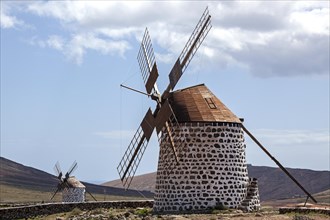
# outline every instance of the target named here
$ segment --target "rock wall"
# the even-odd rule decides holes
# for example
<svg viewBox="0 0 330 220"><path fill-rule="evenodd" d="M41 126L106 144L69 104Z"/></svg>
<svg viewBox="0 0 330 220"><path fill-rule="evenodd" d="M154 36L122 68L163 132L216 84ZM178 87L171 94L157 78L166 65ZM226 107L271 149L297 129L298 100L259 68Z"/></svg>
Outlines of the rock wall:
<svg viewBox="0 0 330 220"><path fill-rule="evenodd" d="M249 181L246 198L243 200L239 207L241 209L248 212L257 211L261 210L260 209L260 201L259 196L258 183L256 178L250 178Z"/></svg>
<svg viewBox="0 0 330 220"><path fill-rule="evenodd" d="M328 207L324 206L325 207L281 207L279 208L279 212L280 214L295 213L305 214L316 213L322 214L330 216L330 209Z"/></svg>
<svg viewBox="0 0 330 220"><path fill-rule="evenodd" d="M147 207L151 208L153 205L153 200L145 200L143 201L122 201L100 202L96 202L74 203L55 203L35 205L18 207L10 208L0 208L0 219L17 219L32 218L36 216L45 215L49 215L64 212L68 212L74 209L74 208L78 208L82 210L92 210L98 208L130 208Z"/></svg>
<svg viewBox="0 0 330 220"><path fill-rule="evenodd" d="M76 188L69 187L71 188L64 188L62 192L62 202L84 202L85 200L85 188Z"/></svg>
<svg viewBox="0 0 330 220"><path fill-rule="evenodd" d="M175 131L177 135L183 138L187 144L185 153L180 156L181 160L179 165L173 167L172 171L168 173L169 168L168 164L175 164L174 156L169 157L166 136L161 136L161 141L156 183L154 202L154 212L167 212L192 211L209 209L219 205L223 205L229 208L237 208L246 197L249 181L245 153L245 147L243 132L240 124L236 123L218 123L180 123L180 129Z"/></svg>

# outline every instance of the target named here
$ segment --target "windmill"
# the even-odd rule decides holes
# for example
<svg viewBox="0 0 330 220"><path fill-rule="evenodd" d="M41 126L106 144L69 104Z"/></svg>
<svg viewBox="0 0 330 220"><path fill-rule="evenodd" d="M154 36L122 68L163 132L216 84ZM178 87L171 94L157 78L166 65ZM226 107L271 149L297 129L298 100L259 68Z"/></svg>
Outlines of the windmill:
<svg viewBox="0 0 330 220"><path fill-rule="evenodd" d="M234 114L203 84L194 86L176 91L173 91L176 85L211 28L211 18L207 7L184 48L169 74L169 83L164 92L160 93L156 84L158 76L157 66L148 30L145 31L137 58L147 92L143 92L121 85L126 88L145 94L157 103L154 112L149 108L123 156L117 168L121 180L125 188L129 187L149 141L154 129L156 130L160 147L159 154L154 202L154 212L169 212L205 210L220 205L224 205L230 208L243 208L249 211L258 210L260 206L257 180L248 176L245 154L244 130L275 162L310 198L314 199L256 139L243 125L243 121Z"/></svg>
<svg viewBox="0 0 330 220"><path fill-rule="evenodd" d="M96 201L95 197L89 192L85 189L87 188L75 177L70 175L77 169L78 166L76 161L75 160L69 169L63 177L63 175L59 162L55 163L54 170L57 176L57 178L59 182L56 187L52 195L50 200L52 201L55 196L58 192L62 192L62 202L85 202L85 193L86 191L90 194L92 198Z"/></svg>
<svg viewBox="0 0 330 220"><path fill-rule="evenodd" d="M156 101L157 105L153 113L150 107L133 137L124 155L117 168L121 179L125 188L128 188L130 184L146 148L154 129L155 129L158 135L162 134L168 138L170 144L165 147L172 149L170 150L174 155L176 162L179 162L178 154L184 150L183 140L173 131L179 126L174 113L168 99L171 91L172 91L189 64L194 55L209 31L211 27L209 11L206 9L183 50L172 69L169 75L170 82L165 91L161 94L158 89L156 82L158 76L158 72L154 54L148 30L146 29L137 58L145 85L147 94L152 100ZM166 151L170 153L169 149ZM123 87L130 88L122 85Z"/></svg>

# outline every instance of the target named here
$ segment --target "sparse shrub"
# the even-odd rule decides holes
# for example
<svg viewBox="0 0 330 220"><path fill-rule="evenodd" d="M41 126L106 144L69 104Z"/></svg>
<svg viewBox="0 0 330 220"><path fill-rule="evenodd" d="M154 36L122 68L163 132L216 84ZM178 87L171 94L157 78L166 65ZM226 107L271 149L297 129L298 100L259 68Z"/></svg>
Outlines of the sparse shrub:
<svg viewBox="0 0 330 220"><path fill-rule="evenodd" d="M70 212L70 216L76 216L82 213L82 212L79 208L75 208Z"/></svg>
<svg viewBox="0 0 330 220"><path fill-rule="evenodd" d="M274 211L274 208L270 206L262 206L259 211L260 212L264 213L265 212L270 212Z"/></svg>
<svg viewBox="0 0 330 220"><path fill-rule="evenodd" d="M98 208L93 210L92 209L91 214L95 215L102 214L105 212L100 208Z"/></svg>
<svg viewBox="0 0 330 220"><path fill-rule="evenodd" d="M111 211L108 215L108 217L110 220L115 218L115 216Z"/></svg>
<svg viewBox="0 0 330 220"><path fill-rule="evenodd" d="M218 203L212 208L211 213L213 214L217 214L221 213L228 212L228 207L227 207L221 203Z"/></svg>
<svg viewBox="0 0 330 220"><path fill-rule="evenodd" d="M313 220L313 219L308 217L308 216L299 215L295 215L293 218L293 220Z"/></svg>
<svg viewBox="0 0 330 220"><path fill-rule="evenodd" d="M228 210L228 207L224 205L221 203L217 203L215 207L214 205L214 209L219 210Z"/></svg>
<svg viewBox="0 0 330 220"><path fill-rule="evenodd" d="M137 209L135 212L135 214L141 217L144 217L148 215L149 213L150 215L150 210L145 208L141 208L143 209Z"/></svg>

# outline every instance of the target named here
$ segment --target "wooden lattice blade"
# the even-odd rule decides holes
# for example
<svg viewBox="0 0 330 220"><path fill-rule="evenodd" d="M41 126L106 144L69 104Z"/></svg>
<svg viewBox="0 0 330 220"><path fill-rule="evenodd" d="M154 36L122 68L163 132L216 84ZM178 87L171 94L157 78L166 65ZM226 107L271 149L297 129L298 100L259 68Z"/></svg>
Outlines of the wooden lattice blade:
<svg viewBox="0 0 330 220"><path fill-rule="evenodd" d="M154 127L154 120L153 115L150 108L146 114L139 127L133 137L119 164L117 168L120 178L125 188L129 188L131 182L134 176L140 162L147 146L149 140L152 134Z"/></svg>
<svg viewBox="0 0 330 220"><path fill-rule="evenodd" d="M155 93L159 93L156 83L156 81L158 77L158 72L153 49L149 33L147 28L146 28L137 57L140 68L142 75L143 80L145 84L146 90L148 94Z"/></svg>
<svg viewBox="0 0 330 220"><path fill-rule="evenodd" d="M58 177L62 175L62 173L60 165L58 161L57 161L54 167L54 169L55 173Z"/></svg>
<svg viewBox="0 0 330 220"><path fill-rule="evenodd" d="M166 94L171 90L173 90L177 83L188 66L191 60L198 49L207 35L212 26L211 25L211 17L209 14L208 8L207 7L203 14L196 26L193 32L185 46L183 50L173 67L169 75L170 84L169 85L164 93L164 94L168 95Z"/></svg>
<svg viewBox="0 0 330 220"><path fill-rule="evenodd" d="M77 169L78 165L77 167L77 163L78 162L74 161L67 173L66 176L69 176Z"/></svg>
<svg viewBox="0 0 330 220"><path fill-rule="evenodd" d="M51 196L50 201L52 201L55 196L60 190L61 189L58 185L54 191L53 189L53 192Z"/></svg>
<svg viewBox="0 0 330 220"><path fill-rule="evenodd" d="M180 162L180 158L182 158L185 153L186 149L186 145L184 140L179 133L181 129L179 124L172 109L170 105L169 104L170 115L164 125L162 129L158 139L160 146L165 148L164 151L165 152L164 163L165 168L169 174Z"/></svg>

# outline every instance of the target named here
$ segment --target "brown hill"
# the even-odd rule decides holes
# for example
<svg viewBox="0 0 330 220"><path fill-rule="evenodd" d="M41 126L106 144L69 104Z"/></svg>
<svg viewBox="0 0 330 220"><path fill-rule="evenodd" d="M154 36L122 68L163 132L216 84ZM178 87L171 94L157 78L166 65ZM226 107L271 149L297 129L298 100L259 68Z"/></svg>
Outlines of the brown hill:
<svg viewBox="0 0 330 220"><path fill-rule="evenodd" d="M257 178L258 180L260 195L262 201L285 199L296 197L304 197L305 195L302 190L295 185L295 183L284 174L283 171L278 168L269 167L261 166L256 166L248 165L249 176ZM297 169L287 168L290 173L312 194L321 192L330 189L330 171L316 171L305 169ZM134 177L130 188L140 190L146 190L154 192L156 179L156 174L155 172ZM120 180L115 180L113 181L107 182L101 185L117 187L122 187Z"/></svg>
<svg viewBox="0 0 330 220"><path fill-rule="evenodd" d="M36 191L43 192L52 192L54 188L58 182L56 176L50 174L40 170L20 164L2 157L0 157L0 187L3 189L7 189L9 186L11 190L13 187L22 190ZM140 193L134 190L125 190L121 188L110 187L92 184L83 182L87 190L93 194L104 194L105 191L107 195L119 196L134 197L141 197ZM144 190L143 195L148 197L152 197L153 193L145 191ZM3 190L1 190L1 199L4 200Z"/></svg>
<svg viewBox="0 0 330 220"><path fill-rule="evenodd" d="M281 169L277 168L261 166L252 166L248 166L249 175L258 179L261 200L274 200L291 198L296 197L304 197L305 195L303 191L288 177L285 174ZM288 172L290 172L302 185L308 191L313 194L325 191L330 189L330 171L317 171L305 169L299 169L287 168Z"/></svg>

